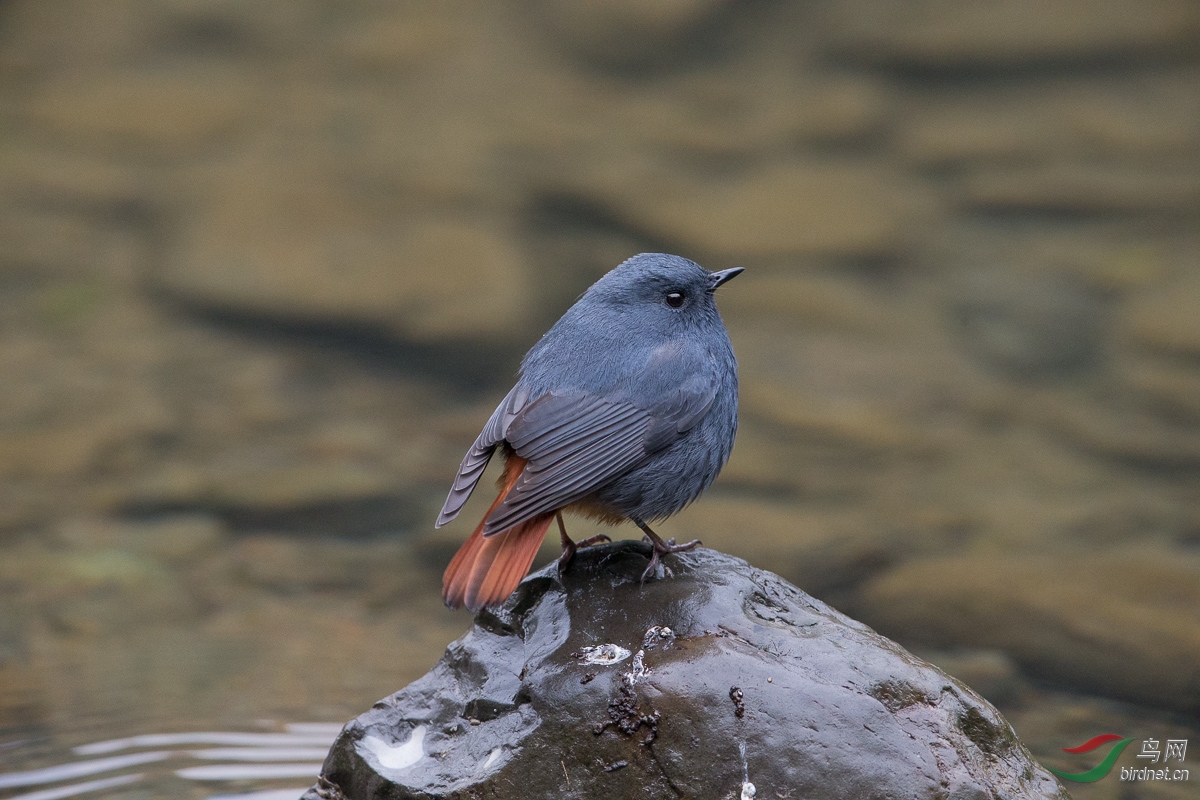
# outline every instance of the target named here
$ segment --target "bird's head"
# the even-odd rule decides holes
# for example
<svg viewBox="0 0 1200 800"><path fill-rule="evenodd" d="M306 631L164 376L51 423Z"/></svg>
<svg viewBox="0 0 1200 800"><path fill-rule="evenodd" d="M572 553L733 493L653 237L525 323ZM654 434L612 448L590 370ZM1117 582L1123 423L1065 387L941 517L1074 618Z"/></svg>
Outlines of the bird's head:
<svg viewBox="0 0 1200 800"><path fill-rule="evenodd" d="M713 318L716 314L714 295L716 289L742 272L743 267L736 267L717 272L710 272L689 259L673 255L657 253L643 253L630 258L601 278L581 297L581 302L618 308L623 313L635 313L660 325L674 327Z"/></svg>

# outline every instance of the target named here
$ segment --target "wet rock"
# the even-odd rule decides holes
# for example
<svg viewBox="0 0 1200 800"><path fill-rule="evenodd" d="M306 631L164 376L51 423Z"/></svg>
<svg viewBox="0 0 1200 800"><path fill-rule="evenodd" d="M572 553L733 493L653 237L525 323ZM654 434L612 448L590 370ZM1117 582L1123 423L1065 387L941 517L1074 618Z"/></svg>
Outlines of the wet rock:
<svg viewBox="0 0 1200 800"><path fill-rule="evenodd" d="M1104 554L999 556L984 553L920 561L896 568L865 584L858 613L878 628L903 641L939 647L961 646L999 649L1015 660L1026 673L1098 694L1193 713L1200 700L1195 667L1200 658L1200 562L1185 550L1147 546L1112 549Z"/></svg>
<svg viewBox="0 0 1200 800"><path fill-rule="evenodd" d="M426 798L476 795L493 797L774 796L864 797L882 793L907 797L1064 797L1055 780L1034 762L1006 722L977 694L888 641L772 575L705 548L668 559L675 578L638 583L649 549L640 543L624 542L581 551L560 583L552 566L526 580L502 610L477 614L474 629L451 645L434 670L347 725L326 760L320 780L305 798Z"/></svg>

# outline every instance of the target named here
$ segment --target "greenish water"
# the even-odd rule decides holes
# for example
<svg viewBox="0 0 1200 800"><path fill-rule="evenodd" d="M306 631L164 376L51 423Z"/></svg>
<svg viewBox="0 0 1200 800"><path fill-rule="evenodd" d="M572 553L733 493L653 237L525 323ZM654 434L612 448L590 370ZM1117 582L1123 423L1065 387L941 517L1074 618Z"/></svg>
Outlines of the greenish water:
<svg viewBox="0 0 1200 800"><path fill-rule="evenodd" d="M1200 60L1194 2L1110 0L1084 6L845 0L780 4L330 3L13 2L0 4L0 799L49 796L93 779L92 797L203 797L304 786L309 778L181 778L179 770L260 763L193 755L220 742L132 746L112 756L169 752L160 760L18 786L12 774L108 758L75 748L126 737L209 732L289 735L289 725L338 725L425 672L470 620L440 605L439 574L490 498L476 497L458 524L435 532L431 525L460 457L511 382L521 355L590 282L634 252L677 251L712 269L748 268L719 300L741 364L741 426L732 461L707 496L661 528L765 566L958 675L998 705L1041 761L1066 771L1091 766L1060 751L1105 731L1140 740L1194 735L1200 706L1200 248ZM1108 779L1069 789L1082 798L1193 797L1192 787Z"/></svg>

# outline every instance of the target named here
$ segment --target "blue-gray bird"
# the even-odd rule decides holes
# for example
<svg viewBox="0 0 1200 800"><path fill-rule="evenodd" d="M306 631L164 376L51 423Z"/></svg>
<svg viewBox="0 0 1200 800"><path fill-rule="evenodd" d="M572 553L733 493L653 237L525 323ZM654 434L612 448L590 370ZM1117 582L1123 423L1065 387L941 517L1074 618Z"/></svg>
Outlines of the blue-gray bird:
<svg viewBox="0 0 1200 800"><path fill-rule="evenodd" d="M503 399L464 458L436 524L439 528L457 517L498 447L505 461L497 499L443 574L443 598L448 606L475 609L502 604L528 572L551 521L557 519L563 550L558 567L565 570L577 548L609 537L599 536L576 544L567 535L561 512L569 509L611 524L629 520L638 526L654 549L643 580L665 555L696 547L698 540L682 544L662 540L647 524L678 512L708 488L730 456L737 427L737 364L728 334L714 302L714 291L744 270L740 267L710 273L691 260L669 254L645 253L630 258L591 286L523 358L518 382Z"/></svg>

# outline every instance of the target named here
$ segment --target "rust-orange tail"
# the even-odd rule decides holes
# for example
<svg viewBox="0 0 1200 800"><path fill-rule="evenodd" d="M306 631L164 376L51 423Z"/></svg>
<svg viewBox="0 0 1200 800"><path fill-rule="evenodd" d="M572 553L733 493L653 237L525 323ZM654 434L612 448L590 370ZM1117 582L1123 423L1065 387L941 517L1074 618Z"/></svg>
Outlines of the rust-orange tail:
<svg viewBox="0 0 1200 800"><path fill-rule="evenodd" d="M485 520L503 501L525 468L526 460L510 453L506 461L498 496L470 537L452 559L443 576L443 599L450 608L465 606L473 611L485 606L497 606L504 602L528 572L553 517L553 512L536 516L501 533L485 538L482 533Z"/></svg>

